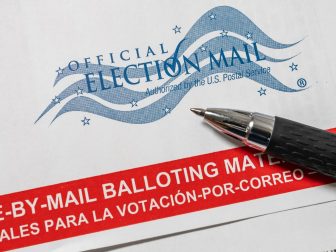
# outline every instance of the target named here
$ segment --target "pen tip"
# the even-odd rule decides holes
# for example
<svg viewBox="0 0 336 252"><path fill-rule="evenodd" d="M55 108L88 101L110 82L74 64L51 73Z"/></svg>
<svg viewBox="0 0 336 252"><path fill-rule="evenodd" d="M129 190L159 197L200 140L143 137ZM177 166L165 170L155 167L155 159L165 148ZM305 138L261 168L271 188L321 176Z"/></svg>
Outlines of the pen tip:
<svg viewBox="0 0 336 252"><path fill-rule="evenodd" d="M190 108L191 111L198 115L203 116L205 115L205 110L200 108Z"/></svg>

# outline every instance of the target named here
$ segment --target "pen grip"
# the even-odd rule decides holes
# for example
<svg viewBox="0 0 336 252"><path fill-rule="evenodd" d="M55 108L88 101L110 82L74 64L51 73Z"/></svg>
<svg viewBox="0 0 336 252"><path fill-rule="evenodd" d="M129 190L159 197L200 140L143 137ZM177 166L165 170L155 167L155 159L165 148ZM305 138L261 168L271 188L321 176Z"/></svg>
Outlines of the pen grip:
<svg viewBox="0 0 336 252"><path fill-rule="evenodd" d="M326 175L336 178L336 135L323 130L312 127L279 117L275 117L275 121L273 130L269 144L266 152L275 157L277 157L291 163L311 169Z"/></svg>

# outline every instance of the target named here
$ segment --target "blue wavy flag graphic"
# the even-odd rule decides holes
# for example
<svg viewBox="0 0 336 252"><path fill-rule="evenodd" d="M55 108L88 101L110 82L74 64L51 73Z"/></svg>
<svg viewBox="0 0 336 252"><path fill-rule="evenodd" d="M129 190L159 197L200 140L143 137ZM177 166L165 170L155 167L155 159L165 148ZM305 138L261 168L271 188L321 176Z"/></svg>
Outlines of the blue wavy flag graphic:
<svg viewBox="0 0 336 252"><path fill-rule="evenodd" d="M300 42L289 44L279 43L268 36L247 17L235 8L224 6L220 6L212 9L199 18L176 47L174 53L165 60L154 66L149 66L146 72L139 68L118 67L120 77L125 75L131 80L153 77L158 75L158 71L171 73L158 88L165 88L182 76L184 82L192 83L196 79L200 80L217 73L237 73L252 69L262 68L257 61L246 64L239 64L228 67L221 67L213 68L211 63L200 66L196 71L189 73L185 62L180 60L196 41L205 35L213 32L217 32L216 36L210 39L201 46L208 51L215 52L232 52L233 48L241 48L245 43L245 49L252 55L265 61L275 63L287 61L292 58L277 59L256 51L254 47L257 44L267 48L282 50L291 47ZM58 84L62 79L75 75L83 76L90 73L99 73L99 75L93 76L91 81L97 83L103 82L105 87L113 88L98 89L93 92L88 85L88 79L84 78L71 84L58 94L37 118L36 122L57 105L62 105L52 122L67 112L79 111L90 113L122 122L134 124L142 124L157 121L170 113L193 87L177 89L159 96L149 95L147 91L136 91L125 85L116 87L116 81L109 79L113 65L90 64L78 63L75 72L67 67L60 69L61 73L57 75L54 86ZM294 89L281 82L269 72L262 74L249 76L248 78L266 87L283 92L297 92L303 89ZM233 52L226 60L228 62L241 61ZM198 53L197 60L201 62L210 56L206 53ZM129 105L127 109L117 109L121 105ZM256 44L246 44L245 37ZM145 106L140 106L140 102L145 102ZM138 84L146 86L146 82ZM175 74L179 68L179 75Z"/></svg>

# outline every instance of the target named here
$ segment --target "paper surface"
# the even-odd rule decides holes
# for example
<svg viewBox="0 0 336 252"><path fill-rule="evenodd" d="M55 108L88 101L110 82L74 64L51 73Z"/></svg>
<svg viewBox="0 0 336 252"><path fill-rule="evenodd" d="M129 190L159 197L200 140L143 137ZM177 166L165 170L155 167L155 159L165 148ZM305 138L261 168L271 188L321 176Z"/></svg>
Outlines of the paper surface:
<svg viewBox="0 0 336 252"><path fill-rule="evenodd" d="M336 128L336 111L333 100L336 88L333 83L334 55L332 41L334 37L327 25L334 21L324 6L315 3L260 1L229 1L224 4L219 1L196 2L182 1L102 1L98 3L91 1L52 2L36 1L5 1L1 10L0 66L2 73L0 149L0 166L3 175L0 179L0 189L3 212L12 212L10 217L4 216L1 244L10 248L18 247L19 240L25 248L27 239L37 239L48 236L44 222L48 215L65 217L77 208L73 201L67 207L40 214L46 192L39 188L35 193L42 195L37 200L38 211L27 215L13 219L13 223L8 224L13 215L13 202L28 199L32 202L35 198L10 197L10 193L106 174L113 179L114 173L144 166L143 170L131 170L129 176L143 177L150 173L151 165L174 160L183 160L168 169L185 167L189 176L191 160L202 160L203 165L213 162L213 158L200 159L200 155L236 148L238 144L222 137L202 123L189 111L189 107L228 107L281 116L325 129ZM234 165L234 154L225 164L226 152L216 157L221 160L203 169L204 180L197 178L189 184L168 183L162 176L161 188L169 190L168 196L194 189L203 181L210 182L219 177L236 178L242 196L241 202L232 202L238 198L231 195L233 201L196 205L192 207L185 205L185 212L171 208L165 218L159 211L151 214L153 219L134 221L135 216L127 217L130 225L101 228L99 233L87 232L81 227L67 227L52 231L55 237L62 237L64 231L71 238L48 243L25 249L35 251L56 250L63 251L70 244L79 250L111 245L239 219L261 214L336 199L333 182L314 174L289 171L281 179L288 175L288 182L267 184L263 189L265 194L258 197L259 185L250 183L267 183L259 179L264 171L271 177L273 166L279 168L274 160L265 157L267 169L263 169L259 159L239 157L240 171ZM9 231L11 225L17 230L21 219L39 220L39 232L34 235L29 230L27 236L18 238ZM59 193L65 199L69 197L64 187L55 185L53 197ZM107 177L103 177L98 186L81 184L81 188L94 186L100 194ZM129 200L128 192L123 192L121 200ZM241 192L248 185L257 189ZM211 173L215 165L219 174ZM256 198L243 199L248 194Z"/></svg>
<svg viewBox="0 0 336 252"><path fill-rule="evenodd" d="M333 251L336 245L336 233L334 228L335 222L335 213L336 203L332 202L324 204L297 209L255 218L247 220L194 232L168 237L138 244L135 246L121 246L117 249L111 249L105 248L93 252L101 252L114 251L123 252L160 251L164 252L173 251L203 251L208 250L216 252L219 251L276 251L280 252L285 251Z"/></svg>

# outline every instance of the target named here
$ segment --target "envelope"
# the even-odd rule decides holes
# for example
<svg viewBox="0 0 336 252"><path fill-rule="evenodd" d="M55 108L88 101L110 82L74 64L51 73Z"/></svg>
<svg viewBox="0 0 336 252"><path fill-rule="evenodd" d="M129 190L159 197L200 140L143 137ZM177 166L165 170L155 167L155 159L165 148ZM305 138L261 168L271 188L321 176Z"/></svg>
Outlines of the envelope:
<svg viewBox="0 0 336 252"><path fill-rule="evenodd" d="M331 202L322 204L271 214L242 221L239 221L223 225L177 235L171 235L167 237L159 239L152 239L148 241L139 243L120 246L110 247L90 251L95 252L118 251L122 252L159 251L186 251L191 250L196 252L205 250L214 251L280 251L331 251L335 246L335 233L334 229L335 219L335 202ZM281 242L278 241L281 237Z"/></svg>
<svg viewBox="0 0 336 252"><path fill-rule="evenodd" d="M319 3L263 1L206 1L77 1L4 1L1 16L0 64L2 76L1 108L0 197L0 250L45 251L80 251L130 242L212 225L229 222L268 213L335 200L335 180L318 174L307 169L293 166L266 154L254 151L210 129L189 111L190 107L225 107L259 112L284 117L334 132L336 125L336 111L333 100L336 87L333 83L333 35L328 25L334 21L329 8Z"/></svg>

